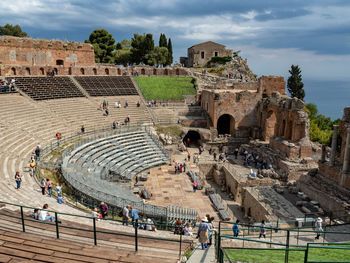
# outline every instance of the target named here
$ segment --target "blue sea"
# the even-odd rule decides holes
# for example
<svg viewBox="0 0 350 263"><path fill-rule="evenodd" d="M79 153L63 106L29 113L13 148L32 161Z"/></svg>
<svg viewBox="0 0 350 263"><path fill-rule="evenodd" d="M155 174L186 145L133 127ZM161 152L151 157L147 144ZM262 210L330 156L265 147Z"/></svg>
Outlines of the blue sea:
<svg viewBox="0 0 350 263"><path fill-rule="evenodd" d="M344 107L350 106L350 80L334 80L330 81L318 80L311 80L303 79L304 85L304 89L306 94L305 99L305 103L313 103L317 106L319 113L329 117L334 120L338 118L342 118L343 112Z"/></svg>

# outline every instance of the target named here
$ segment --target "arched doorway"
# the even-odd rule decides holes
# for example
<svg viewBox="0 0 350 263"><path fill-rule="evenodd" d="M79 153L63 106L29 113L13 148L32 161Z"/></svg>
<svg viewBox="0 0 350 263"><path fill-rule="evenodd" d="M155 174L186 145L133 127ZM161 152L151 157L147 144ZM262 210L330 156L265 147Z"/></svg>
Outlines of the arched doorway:
<svg viewBox="0 0 350 263"><path fill-rule="evenodd" d="M119 67L117 70L117 74L120 75L121 75L121 69Z"/></svg>
<svg viewBox="0 0 350 263"><path fill-rule="evenodd" d="M227 114L224 114L220 116L217 122L217 128L218 134L229 134L233 136L235 135L235 121L233 117L231 115Z"/></svg>
<svg viewBox="0 0 350 263"><path fill-rule="evenodd" d="M175 71L177 76L181 75L180 74L180 72L178 68L177 67L176 71Z"/></svg>
<svg viewBox="0 0 350 263"><path fill-rule="evenodd" d="M31 75L30 68L27 67L25 70L25 74L26 76L30 76Z"/></svg>
<svg viewBox="0 0 350 263"><path fill-rule="evenodd" d="M265 122L265 128L264 139L265 141L269 141L269 138L276 135L275 128L277 119L276 114L273 110L269 111Z"/></svg>
<svg viewBox="0 0 350 263"><path fill-rule="evenodd" d="M201 145L201 138L199 132L193 130L189 130L183 139L184 144L188 147L199 147L197 146ZM190 145L187 145L188 140L189 138Z"/></svg>
<svg viewBox="0 0 350 263"><path fill-rule="evenodd" d="M69 75L72 75L72 67L69 67L68 72Z"/></svg>
<svg viewBox="0 0 350 263"><path fill-rule="evenodd" d="M12 67L14 68L11 68L11 75L16 75L16 68Z"/></svg>
<svg viewBox="0 0 350 263"><path fill-rule="evenodd" d="M58 75L58 69L56 68L54 68L55 75Z"/></svg>
<svg viewBox="0 0 350 263"><path fill-rule="evenodd" d="M164 69L164 75L168 75L169 74L168 69Z"/></svg>
<svg viewBox="0 0 350 263"><path fill-rule="evenodd" d="M41 75L45 75L45 71L44 68L40 68L40 73Z"/></svg>
<svg viewBox="0 0 350 263"><path fill-rule="evenodd" d="M81 75L85 75L85 71L84 68L82 68L80 69Z"/></svg>
<svg viewBox="0 0 350 263"><path fill-rule="evenodd" d="M141 75L145 75L145 69L143 67L141 70Z"/></svg>
<svg viewBox="0 0 350 263"><path fill-rule="evenodd" d="M105 74L108 75L109 75L109 69L107 67L105 70Z"/></svg>
<svg viewBox="0 0 350 263"><path fill-rule="evenodd" d="M155 67L153 70L153 75L157 75L157 69Z"/></svg>
<svg viewBox="0 0 350 263"><path fill-rule="evenodd" d="M97 75L97 71L96 68L93 68L93 75Z"/></svg>

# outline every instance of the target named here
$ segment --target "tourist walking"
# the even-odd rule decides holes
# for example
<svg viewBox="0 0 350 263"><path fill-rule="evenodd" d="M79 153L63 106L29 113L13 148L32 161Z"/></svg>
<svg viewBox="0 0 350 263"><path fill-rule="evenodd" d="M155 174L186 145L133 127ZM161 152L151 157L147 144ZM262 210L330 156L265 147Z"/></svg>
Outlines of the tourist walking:
<svg viewBox="0 0 350 263"><path fill-rule="evenodd" d="M42 195L45 195L46 183L45 179L43 178L40 183L40 186L42 191Z"/></svg>
<svg viewBox="0 0 350 263"><path fill-rule="evenodd" d="M138 211L136 208L133 208L131 212L132 223L133 227L137 228L135 227L137 227L136 222L137 222L139 218Z"/></svg>
<svg viewBox="0 0 350 263"><path fill-rule="evenodd" d="M107 204L106 204L103 202L101 202L99 207L103 220L108 214L108 208Z"/></svg>
<svg viewBox="0 0 350 263"><path fill-rule="evenodd" d="M129 210L130 206L128 205L124 207L122 211L122 212L123 223L121 224L128 226L129 214Z"/></svg>
<svg viewBox="0 0 350 263"><path fill-rule="evenodd" d="M322 218L318 217L315 223L315 230L317 235L316 235L315 239L319 239L322 232L323 232L322 223L323 222Z"/></svg>
<svg viewBox="0 0 350 263"><path fill-rule="evenodd" d="M18 191L21 187L22 178L20 177L23 177L19 174L18 170L15 175L16 187L16 188Z"/></svg>
<svg viewBox="0 0 350 263"><path fill-rule="evenodd" d="M233 235L234 237L238 237L239 233L240 233L239 224L240 221L237 219L235 223L233 225Z"/></svg>
<svg viewBox="0 0 350 263"><path fill-rule="evenodd" d="M81 128L81 133L84 134L85 132L85 128L83 124Z"/></svg>
<svg viewBox="0 0 350 263"><path fill-rule="evenodd" d="M47 179L46 186L47 186L48 194L51 198L52 195L52 181L49 179Z"/></svg>
<svg viewBox="0 0 350 263"><path fill-rule="evenodd" d="M207 244L209 240L209 237L208 232L211 230L209 224L208 226L208 222L207 217L203 217L201 222L198 227L197 238L198 236L199 241L201 244L202 249L203 251L206 247L207 249Z"/></svg>
<svg viewBox="0 0 350 263"><path fill-rule="evenodd" d="M186 173L186 169L187 165L185 161L183 164L183 169L185 174Z"/></svg>
<svg viewBox="0 0 350 263"><path fill-rule="evenodd" d="M260 228L260 231L259 238L263 237L266 238L266 235L265 222L266 221L262 220Z"/></svg>

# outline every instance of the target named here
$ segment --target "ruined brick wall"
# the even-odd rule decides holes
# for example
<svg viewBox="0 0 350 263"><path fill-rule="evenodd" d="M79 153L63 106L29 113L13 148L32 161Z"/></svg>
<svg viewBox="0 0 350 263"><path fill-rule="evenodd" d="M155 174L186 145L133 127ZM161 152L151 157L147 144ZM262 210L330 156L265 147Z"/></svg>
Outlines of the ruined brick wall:
<svg viewBox="0 0 350 263"><path fill-rule="evenodd" d="M145 67L123 67L111 64L96 64L88 66L74 66L70 67L62 66L35 66L13 65L0 64L0 76L46 76L47 71L51 71L54 69L57 73L57 75L71 75L75 76L90 75L109 75L113 76L128 75L133 75L137 72L141 77L142 75L149 76L186 76L187 72L183 69L179 68L169 68L165 69L161 68Z"/></svg>
<svg viewBox="0 0 350 263"><path fill-rule="evenodd" d="M54 40L50 40L26 38L22 38L7 36L0 36L0 60L1 64L31 66L55 66L59 65L70 66L86 66L95 64L94 51L92 44Z"/></svg>
<svg viewBox="0 0 350 263"><path fill-rule="evenodd" d="M263 76L259 78L259 85L261 88L263 94L269 96L271 96L273 92L277 91L278 92L282 95L286 95L286 84L283 76Z"/></svg>
<svg viewBox="0 0 350 263"><path fill-rule="evenodd" d="M202 66L206 65L209 60L216 55L217 56L231 56L232 54L232 50L229 50L224 47L226 46L210 41L189 47L188 50L188 58L186 62L188 67L198 66ZM202 52L204 52L204 57L202 57ZM184 59L181 60L184 61Z"/></svg>
<svg viewBox="0 0 350 263"><path fill-rule="evenodd" d="M228 91L203 90L201 97L201 104L203 109L207 111L209 115L214 128L217 128L218 119L223 115L226 114L230 115L233 119L233 128L234 130L231 135L235 135L235 132L239 129L245 127L252 127L256 125L257 121L257 111L256 107L261 97L259 93L245 90L237 92Z"/></svg>
<svg viewBox="0 0 350 263"><path fill-rule="evenodd" d="M312 149L309 137L309 120L307 114L304 109L305 105L301 100L295 98L291 98L284 96L282 98L278 92L273 92L270 97L262 99L258 106L259 116L259 125L261 129L261 136L266 141L270 141L270 145L283 152L290 158L300 158L311 157ZM275 140L270 139L278 136L279 139ZM283 140L287 141L289 142L283 142Z"/></svg>

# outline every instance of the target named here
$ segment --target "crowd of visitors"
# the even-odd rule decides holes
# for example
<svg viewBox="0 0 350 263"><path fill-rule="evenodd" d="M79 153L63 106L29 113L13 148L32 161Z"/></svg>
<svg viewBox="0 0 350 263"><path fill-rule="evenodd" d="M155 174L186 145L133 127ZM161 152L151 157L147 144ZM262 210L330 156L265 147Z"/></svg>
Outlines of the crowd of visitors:
<svg viewBox="0 0 350 263"><path fill-rule="evenodd" d="M4 93L11 92L15 90L15 79L12 79L10 82L6 81L0 81L0 93Z"/></svg>

